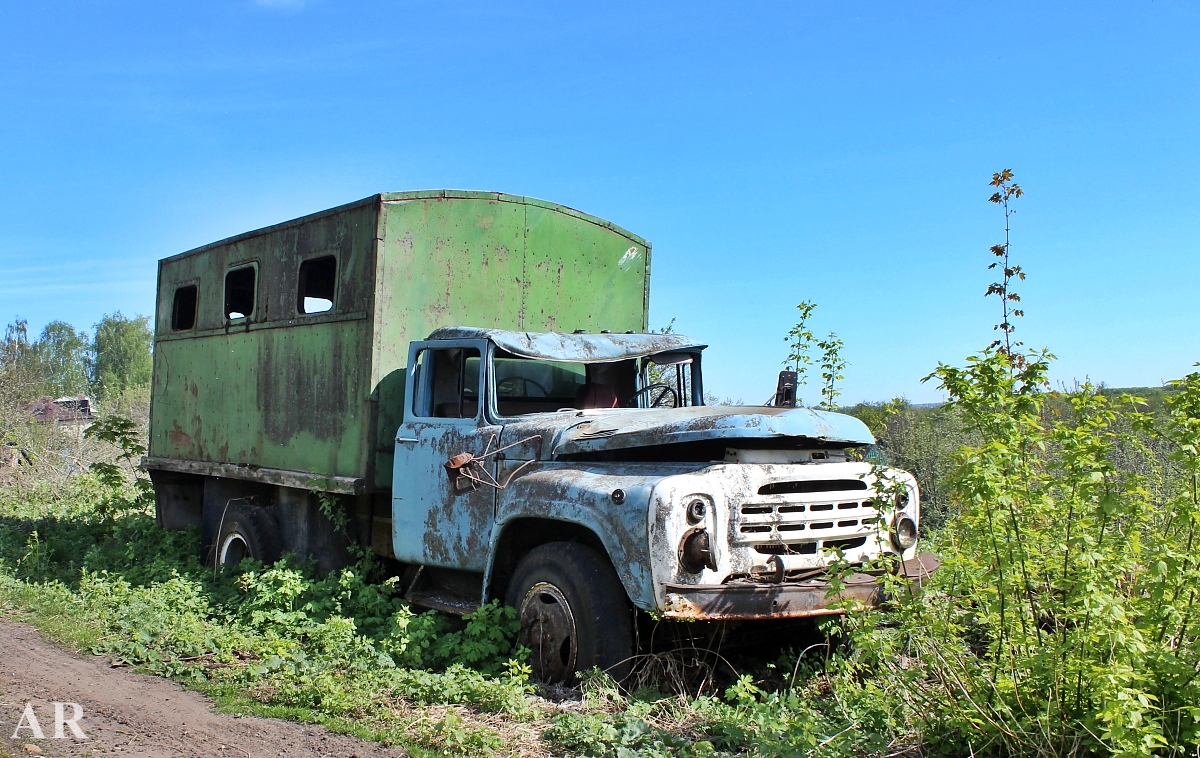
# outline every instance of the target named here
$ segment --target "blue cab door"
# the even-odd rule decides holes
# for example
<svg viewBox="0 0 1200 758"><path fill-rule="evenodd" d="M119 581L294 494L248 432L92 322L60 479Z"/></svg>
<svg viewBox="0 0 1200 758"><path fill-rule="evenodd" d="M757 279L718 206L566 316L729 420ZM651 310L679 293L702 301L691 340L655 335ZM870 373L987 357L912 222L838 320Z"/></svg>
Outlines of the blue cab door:
<svg viewBox="0 0 1200 758"><path fill-rule="evenodd" d="M481 340L442 340L415 343L410 347L405 420L397 431L392 490L393 546L396 558L402 562L483 572L495 516L496 489L478 480L496 476L494 456L463 467L447 469L447 462L482 456L488 447L498 448L502 426L486 423L484 413L488 342Z"/></svg>

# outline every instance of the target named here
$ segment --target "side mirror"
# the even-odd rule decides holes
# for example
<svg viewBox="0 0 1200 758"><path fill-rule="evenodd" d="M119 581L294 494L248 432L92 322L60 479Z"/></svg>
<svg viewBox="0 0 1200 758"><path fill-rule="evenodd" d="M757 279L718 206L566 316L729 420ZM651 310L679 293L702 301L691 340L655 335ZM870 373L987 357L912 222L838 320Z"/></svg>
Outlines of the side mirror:
<svg viewBox="0 0 1200 758"><path fill-rule="evenodd" d="M776 407L795 407L797 398L797 372L787 370L783 370L779 373L776 391L772 405Z"/></svg>

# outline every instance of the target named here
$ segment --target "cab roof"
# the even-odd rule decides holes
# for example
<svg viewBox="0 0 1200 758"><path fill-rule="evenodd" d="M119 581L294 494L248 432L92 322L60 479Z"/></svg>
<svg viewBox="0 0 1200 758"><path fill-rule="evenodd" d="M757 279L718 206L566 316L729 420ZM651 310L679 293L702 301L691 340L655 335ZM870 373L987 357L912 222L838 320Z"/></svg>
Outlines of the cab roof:
<svg viewBox="0 0 1200 758"><path fill-rule="evenodd" d="M439 328L429 335L428 340L487 339L508 352L521 357L547 360L581 362L612 362L672 351L700 351L706 347L683 335L646 333L574 333L552 332L542 333L471 327L455 326Z"/></svg>

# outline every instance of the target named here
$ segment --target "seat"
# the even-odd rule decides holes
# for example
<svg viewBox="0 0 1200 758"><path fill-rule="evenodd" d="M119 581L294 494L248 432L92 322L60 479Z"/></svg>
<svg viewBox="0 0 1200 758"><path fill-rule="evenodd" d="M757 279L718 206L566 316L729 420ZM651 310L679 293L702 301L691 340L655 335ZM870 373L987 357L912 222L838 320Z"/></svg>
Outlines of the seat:
<svg viewBox="0 0 1200 758"><path fill-rule="evenodd" d="M617 394L609 385L589 382L581 386L576 395L576 407L581 409L614 408L618 407L619 401Z"/></svg>

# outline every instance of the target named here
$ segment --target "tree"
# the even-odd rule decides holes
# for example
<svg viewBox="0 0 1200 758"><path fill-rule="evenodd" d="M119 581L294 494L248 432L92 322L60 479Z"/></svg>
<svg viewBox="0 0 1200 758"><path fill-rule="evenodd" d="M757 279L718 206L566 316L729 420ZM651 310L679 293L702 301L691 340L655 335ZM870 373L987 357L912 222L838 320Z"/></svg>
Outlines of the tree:
<svg viewBox="0 0 1200 758"><path fill-rule="evenodd" d="M44 388L45 393L54 396L72 395L86 393L89 388L88 363L91 344L87 334L76 330L73 326L62 321L53 321L45 326L39 339L33 346L33 351Z"/></svg>
<svg viewBox="0 0 1200 758"><path fill-rule="evenodd" d="M95 325L95 343L92 379L96 394L100 399L117 397L128 389L149 385L151 379L152 363L151 356L153 336L147 316L124 317L119 311L105 316Z"/></svg>
<svg viewBox="0 0 1200 758"><path fill-rule="evenodd" d="M0 343L0 445L18 439L16 432L27 422L28 417L23 408L25 404L41 396L40 379L33 347L29 344L27 323L24 319L18 318L6 327L3 339Z"/></svg>
<svg viewBox="0 0 1200 758"><path fill-rule="evenodd" d="M18 317L6 327L3 340L0 344L0 390L6 403L23 403L34 399L42 393L41 376L34 345L29 342L27 321Z"/></svg>

